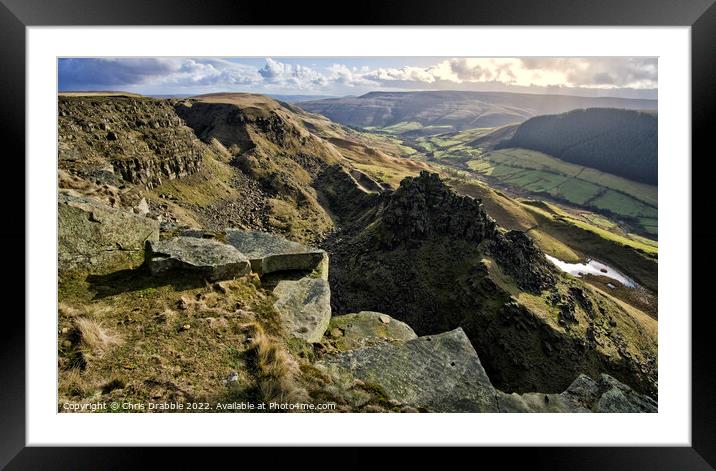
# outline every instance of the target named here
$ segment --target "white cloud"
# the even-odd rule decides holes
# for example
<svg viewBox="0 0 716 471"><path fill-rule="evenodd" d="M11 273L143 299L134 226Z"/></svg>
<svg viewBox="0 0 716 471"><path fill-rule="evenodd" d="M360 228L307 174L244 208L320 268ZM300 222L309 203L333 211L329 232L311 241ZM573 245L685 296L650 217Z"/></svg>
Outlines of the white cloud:
<svg viewBox="0 0 716 471"><path fill-rule="evenodd" d="M170 85L182 87L220 85L252 85L261 82L261 77L255 68L225 60L215 59L206 60L186 59L182 63L178 71L172 74L149 83L157 85Z"/></svg>
<svg viewBox="0 0 716 471"><path fill-rule="evenodd" d="M576 87L613 88L625 87L638 88L657 88L657 66L655 58L454 58L443 60L432 66L424 68L408 67L375 70L365 75L381 82L400 81L410 81L430 84L440 81L451 82L460 84L465 83L497 82L510 85L547 87L552 86Z"/></svg>
<svg viewBox="0 0 716 471"><path fill-rule="evenodd" d="M319 88L328 84L328 79L320 73L309 67L298 64L286 64L267 57L265 66L257 71L265 81L274 85L289 86L295 87L302 90Z"/></svg>
<svg viewBox="0 0 716 471"><path fill-rule="evenodd" d="M401 89L439 88L471 89L501 86L505 87L580 88L588 90L633 89L657 89L657 58L543 58L454 58L438 59L428 66L370 67L370 58L363 65L350 67L339 62L323 67L302 65L297 61L283 62L267 57L263 66L251 65L234 60L211 58L147 58L61 59L60 64L60 86L64 89L97 89L133 87L139 89L185 91L248 89L268 93L279 91L307 91L325 93L341 93L353 89L367 90L384 88Z"/></svg>
<svg viewBox="0 0 716 471"><path fill-rule="evenodd" d="M364 66L359 69L355 67L351 68L343 64L333 64L328 69L328 81L351 87L362 86L370 87L379 85L379 83L367 77L367 73L371 70L366 66Z"/></svg>
<svg viewBox="0 0 716 471"><path fill-rule="evenodd" d="M364 74L363 76L368 79L378 81L411 81L429 83L435 82L436 78L429 68L423 68L406 66L399 68L379 68Z"/></svg>

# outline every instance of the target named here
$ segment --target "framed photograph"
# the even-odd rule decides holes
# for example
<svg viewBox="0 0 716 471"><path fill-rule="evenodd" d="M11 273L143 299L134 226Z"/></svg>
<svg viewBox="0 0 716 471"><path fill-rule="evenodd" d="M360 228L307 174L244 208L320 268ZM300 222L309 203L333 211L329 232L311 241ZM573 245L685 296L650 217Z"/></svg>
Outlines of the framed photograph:
<svg viewBox="0 0 716 471"><path fill-rule="evenodd" d="M711 310L693 303L710 290L713 231L694 227L708 212L708 170L693 171L695 149L707 147L714 94L713 50L716 22L714 1L528 2L361 5L349 20L314 13L335 11L336 5L244 5L233 2L54 2L3 0L0 16L5 68L3 125L11 147L6 174L25 196L24 215L8 218L11 246L25 245L25 317L6 314L3 339L0 464L9 468L130 468L160 447L349 446L357 465L364 446L476 446L506 462L548 469L714 469L716 449ZM182 463L188 452L173 447L172 458ZM518 447L508 458L500 447Z"/></svg>

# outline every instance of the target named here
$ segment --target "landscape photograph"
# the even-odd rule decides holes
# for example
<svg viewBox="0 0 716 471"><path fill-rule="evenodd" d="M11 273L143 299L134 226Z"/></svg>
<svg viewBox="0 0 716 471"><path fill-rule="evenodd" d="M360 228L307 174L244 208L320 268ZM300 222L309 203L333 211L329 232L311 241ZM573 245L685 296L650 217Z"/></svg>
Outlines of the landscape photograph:
<svg viewBox="0 0 716 471"><path fill-rule="evenodd" d="M242 412L347 413L658 413L658 61L657 57L70 57L57 60L57 412L64 413Z"/></svg>

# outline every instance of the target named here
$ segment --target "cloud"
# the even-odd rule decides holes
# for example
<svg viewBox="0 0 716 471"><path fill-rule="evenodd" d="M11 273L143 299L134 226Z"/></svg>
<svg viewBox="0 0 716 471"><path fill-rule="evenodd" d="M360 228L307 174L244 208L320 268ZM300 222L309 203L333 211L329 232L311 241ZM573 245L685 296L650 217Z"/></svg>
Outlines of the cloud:
<svg viewBox="0 0 716 471"><path fill-rule="evenodd" d="M182 87L207 86L253 85L261 82L262 78L254 67L222 59L185 59L182 63L180 69L171 75L157 80L150 78L149 82L155 85L170 85Z"/></svg>
<svg viewBox="0 0 716 471"><path fill-rule="evenodd" d="M163 90L197 92L241 89L267 93L278 91L307 91L338 94L348 92L352 89L370 90L381 89L496 89L500 87L527 88L536 91L556 88L590 90L653 90L657 88L658 70L656 58L551 58L529 57L525 58L450 58L438 59L426 66L404 65L397 67L371 67L369 58L359 67L351 67L338 61L328 66L305 65L295 59L286 62L266 57L264 65L253 60L210 58L93 58L59 59L59 81L61 90L94 89ZM410 59L396 59L397 63L407 63Z"/></svg>
<svg viewBox="0 0 716 471"><path fill-rule="evenodd" d="M384 83L392 81L409 81L430 84L440 81L458 83L481 83L498 82L510 85L548 87L552 86L610 88L657 88L657 63L655 58L454 58L443 60L432 66L421 69L413 67L405 67L397 69L379 69L369 74L374 79Z"/></svg>
<svg viewBox="0 0 716 471"><path fill-rule="evenodd" d="M608 58L521 58L522 62L526 70L549 70L562 76L566 86L609 88L623 87L638 88L656 88L658 81L658 67L657 58L645 57L610 57Z"/></svg>
<svg viewBox="0 0 716 471"><path fill-rule="evenodd" d="M399 68L380 68L363 74L363 77L367 79L379 82L400 81L409 81L429 83L435 82L436 78L429 68L423 68L406 66Z"/></svg>
<svg viewBox="0 0 716 471"><path fill-rule="evenodd" d="M119 88L144 85L159 87L163 86L184 87L218 85L254 84L260 82L261 78L256 68L222 59L158 58L103 58L99 59L89 58L80 59L60 59L58 67L60 90L79 89Z"/></svg>
<svg viewBox="0 0 716 471"><path fill-rule="evenodd" d="M264 80L272 84L284 86L292 86L302 90L309 89L313 89L324 86L328 84L328 79L320 73L309 67L298 64L286 64L267 57L265 66L257 71Z"/></svg>
<svg viewBox="0 0 716 471"><path fill-rule="evenodd" d="M328 69L328 80L332 82L350 87L357 87L361 86L366 87L375 87L380 84L376 81L371 79L367 75L370 70L368 67L354 68L350 68L343 64L332 64Z"/></svg>
<svg viewBox="0 0 716 471"><path fill-rule="evenodd" d="M73 59L60 59L58 66L60 85L72 86L76 84L92 84L98 86L112 86L139 83L150 77L159 77L171 74L178 70L180 64L173 60L161 59L131 59L127 58L115 59L111 58L93 59Z"/></svg>

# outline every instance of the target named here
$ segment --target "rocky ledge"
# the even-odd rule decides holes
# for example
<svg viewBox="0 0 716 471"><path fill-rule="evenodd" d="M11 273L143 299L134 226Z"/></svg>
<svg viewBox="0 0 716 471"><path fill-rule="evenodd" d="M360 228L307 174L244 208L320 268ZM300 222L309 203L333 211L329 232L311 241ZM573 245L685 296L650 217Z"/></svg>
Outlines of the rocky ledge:
<svg viewBox="0 0 716 471"><path fill-rule="evenodd" d="M255 231L245 231L234 229L227 229L225 233L227 243L233 246L250 259L253 272L260 274L266 274L280 271L301 270L309 271L320 267L324 268L321 273L327 278L328 261L326 251L310 248L303 245L272 234Z"/></svg>
<svg viewBox="0 0 716 471"><path fill-rule="evenodd" d="M58 153L60 168L85 177L97 178L119 184L123 181L142 185L151 188L160 185L163 180L182 177L196 172L200 167L207 148L186 125L167 101L142 97L60 96L58 100L58 132L59 136Z"/></svg>
<svg viewBox="0 0 716 471"><path fill-rule="evenodd" d="M501 412L578 413L586 412L607 413L658 413L657 403L649 397L637 393L628 386L606 374L602 374L596 381L585 375L580 375L565 391L560 394L526 393L521 395L498 392L498 405Z"/></svg>
<svg viewBox="0 0 716 471"><path fill-rule="evenodd" d="M492 385L474 348L461 328L438 335L415 337L410 328L384 314L363 312L334 318L331 322L325 343L333 342L341 351L326 355L317 363L318 367L332 376L337 383L347 385L356 379L376 386L390 400L398 401L424 411L439 412L491 412L512 413L519 412L554 413L654 413L658 411L656 400L638 393L609 375L603 374L595 380L585 375L579 375L563 393L549 394L535 392L522 394L502 392ZM375 321L388 325L395 324L400 326L391 332L378 328ZM339 332L335 331L338 325L348 326ZM346 341L337 342L343 335Z"/></svg>
<svg viewBox="0 0 716 471"><path fill-rule="evenodd" d="M483 368L475 351L462 329L458 329L438 335L420 337L411 340L358 349L324 357L317 365L339 378L357 378L366 383L378 385L388 397L411 405L415 407L436 412L497 412L496 394Z"/></svg>
<svg viewBox="0 0 716 471"><path fill-rule="evenodd" d="M250 273L251 267L249 260L234 247L214 240L180 236L174 238L157 241L148 241L146 249L146 263L151 273L155 274L178 269L188 270L199 273L210 280L220 280L232 278Z"/></svg>

